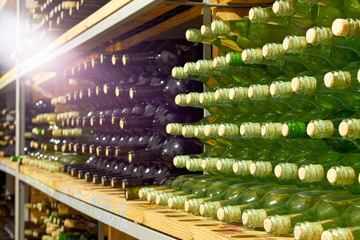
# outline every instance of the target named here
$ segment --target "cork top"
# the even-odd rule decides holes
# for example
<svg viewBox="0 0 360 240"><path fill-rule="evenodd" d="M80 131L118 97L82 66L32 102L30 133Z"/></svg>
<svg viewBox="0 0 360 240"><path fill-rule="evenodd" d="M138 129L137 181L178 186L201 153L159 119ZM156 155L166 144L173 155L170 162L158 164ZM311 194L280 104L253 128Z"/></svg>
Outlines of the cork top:
<svg viewBox="0 0 360 240"><path fill-rule="evenodd" d="M186 96L186 103L189 104L196 105L200 104L200 98L199 100L200 93L194 92L190 92L192 93L188 93Z"/></svg>
<svg viewBox="0 0 360 240"><path fill-rule="evenodd" d="M205 126L204 131L204 132L207 137L214 136L214 137L218 136L217 133L218 135L218 130L220 126L219 124L209 124Z"/></svg>
<svg viewBox="0 0 360 240"><path fill-rule="evenodd" d="M315 27L307 30L306 35L306 41L310 44L316 45L321 44L327 44L325 45L331 44L331 43L333 40L333 36L332 32L330 28L320 27Z"/></svg>
<svg viewBox="0 0 360 240"><path fill-rule="evenodd" d="M287 36L283 41L283 47L286 52L295 53L302 53L306 52L308 43L307 44L306 37L302 36Z"/></svg>
<svg viewBox="0 0 360 240"><path fill-rule="evenodd" d="M229 99L235 101L243 101L248 100L248 88L246 87L234 87L229 90Z"/></svg>
<svg viewBox="0 0 360 240"><path fill-rule="evenodd" d="M219 88L221 89L217 89L214 94L214 99L217 101L229 101L229 96L231 88Z"/></svg>
<svg viewBox="0 0 360 240"><path fill-rule="evenodd" d="M298 176L298 168L296 164L294 163L281 163L277 165L274 170L275 176L282 179L296 179Z"/></svg>
<svg viewBox="0 0 360 240"><path fill-rule="evenodd" d="M222 137L238 137L239 135L239 129L238 125L234 124L221 124L218 129L218 135Z"/></svg>
<svg viewBox="0 0 360 240"><path fill-rule="evenodd" d="M295 14L296 10L296 2L292 0L278 0L273 4L272 9L275 14L279 16L292 16Z"/></svg>
<svg viewBox="0 0 360 240"><path fill-rule="evenodd" d="M311 137L320 139L325 138L329 138L333 135L334 131L334 127L333 123L329 120L312 120L307 126L307 134Z"/></svg>
<svg viewBox="0 0 360 240"><path fill-rule="evenodd" d="M187 41L194 42L201 42L203 38L203 37L200 30L192 28L193 29L188 29L185 33L185 34Z"/></svg>
<svg viewBox="0 0 360 240"><path fill-rule="evenodd" d="M353 233L350 228L332 228L334 229L329 229L325 231L321 234L321 240L344 240L342 239L350 240L354 240L356 239Z"/></svg>
<svg viewBox="0 0 360 240"><path fill-rule="evenodd" d="M187 94L178 94L175 98L175 100L174 100L177 105L182 106L187 105L186 101L187 97Z"/></svg>
<svg viewBox="0 0 360 240"><path fill-rule="evenodd" d="M350 22L346 19L336 19L332 24L332 31L335 36L343 36L341 37L347 36L350 32Z"/></svg>
<svg viewBox="0 0 360 240"><path fill-rule="evenodd" d="M213 105L217 103L216 94L216 92L202 92L204 93L200 93L198 99L199 99L199 103L205 105Z"/></svg>
<svg viewBox="0 0 360 240"><path fill-rule="evenodd" d="M170 123L166 125L166 131L168 134L177 135L181 135L182 133L182 129L183 125L178 123Z"/></svg>
<svg viewBox="0 0 360 240"><path fill-rule="evenodd" d="M240 222L241 218L242 211L240 206L223 206L217 210L217 217L220 221L233 222Z"/></svg>
<svg viewBox="0 0 360 240"><path fill-rule="evenodd" d="M282 136L282 123L264 123L261 127L261 136L265 138L281 138Z"/></svg>
<svg viewBox="0 0 360 240"><path fill-rule="evenodd" d="M261 127L260 123L254 123L248 122L246 123L242 123L240 127L240 134L245 137L253 137L257 138L261 137Z"/></svg>
<svg viewBox="0 0 360 240"><path fill-rule="evenodd" d="M172 70L172 77L179 79L186 79L188 78L188 74L186 73L185 72L184 67L174 67Z"/></svg>
<svg viewBox="0 0 360 240"><path fill-rule="evenodd" d="M262 51L263 57L270 59L274 59L275 60L280 59L284 57L285 51L282 45L283 44L272 43L268 43L263 46Z"/></svg>
<svg viewBox="0 0 360 240"><path fill-rule="evenodd" d="M260 228L264 226L264 221L267 217L267 214L265 210L263 209L248 209L247 211L246 209L242 215L242 220L243 224L247 227L256 228Z"/></svg>
<svg viewBox="0 0 360 240"><path fill-rule="evenodd" d="M291 222L290 218L285 215L283 216L277 215L273 215L275 216L270 216L266 219L264 221L264 228L266 231L267 232L274 234L289 234L291 230Z"/></svg>
<svg viewBox="0 0 360 240"><path fill-rule="evenodd" d="M334 185L341 186L352 185L355 181L356 178L355 171L354 169L350 167L340 166L333 166L332 168L328 170L327 174L327 178L330 183Z"/></svg>
<svg viewBox="0 0 360 240"><path fill-rule="evenodd" d="M250 160L242 160L233 163L233 172L239 175L246 176L251 174L250 171L250 167L252 163L252 161Z"/></svg>
<svg viewBox="0 0 360 240"><path fill-rule="evenodd" d="M269 22L271 15L271 10L267 8L257 7L252 7L249 11L249 20L253 22L261 23L265 23Z"/></svg>
<svg viewBox="0 0 360 240"><path fill-rule="evenodd" d="M261 49L259 48L255 48L257 49L250 48L252 49L245 49L242 53L241 55L243 62L250 64L258 64L262 63L263 59L263 54Z"/></svg>
<svg viewBox="0 0 360 240"><path fill-rule="evenodd" d="M272 166L271 162L258 161L256 162L251 163L250 168L250 172L253 176L257 176L262 177L269 176L272 174L273 170L272 171Z"/></svg>
<svg viewBox="0 0 360 240"><path fill-rule="evenodd" d="M213 64L213 60L198 60L196 63L196 70L199 71L212 71L214 69Z"/></svg>
<svg viewBox="0 0 360 240"><path fill-rule="evenodd" d="M315 92L317 87L317 82L316 78L308 76L299 76L301 77L296 77L292 79L291 84L291 89L295 92L301 93L304 94L311 94Z"/></svg>
<svg viewBox="0 0 360 240"><path fill-rule="evenodd" d="M182 129L181 131L183 136L186 137L195 137L195 127L197 126L193 125L183 125Z"/></svg>
<svg viewBox="0 0 360 240"><path fill-rule="evenodd" d="M254 84L248 88L248 97L253 100L265 100L269 98L270 94L270 89L268 85L264 85Z"/></svg>
<svg viewBox="0 0 360 240"><path fill-rule="evenodd" d="M324 82L325 86L329 88L340 89L345 89L349 87L351 83L351 76L350 72L344 71L335 71L333 72L328 72L324 77Z"/></svg>
<svg viewBox="0 0 360 240"><path fill-rule="evenodd" d="M213 32L211 28L211 24L204 24L206 25L202 25L200 29L200 31L203 36L204 37L208 38L217 37L217 33Z"/></svg>
<svg viewBox="0 0 360 240"><path fill-rule="evenodd" d="M221 35L228 34L230 31L230 26L225 22L221 20L214 20L211 24L211 29L214 33L221 34Z"/></svg>
<svg viewBox="0 0 360 240"><path fill-rule="evenodd" d="M308 164L300 167L298 171L298 176L300 180L307 182L322 182L324 178L325 174L323 166L320 164Z"/></svg>
<svg viewBox="0 0 360 240"><path fill-rule="evenodd" d="M190 159L190 156L188 155L177 155L179 156L175 156L173 159L173 162L174 166L179 167L186 167L186 161Z"/></svg>
<svg viewBox="0 0 360 240"><path fill-rule="evenodd" d="M338 128L339 134L343 137L345 137L351 139L356 139L360 138L360 119L344 119L340 124Z"/></svg>
<svg viewBox="0 0 360 240"><path fill-rule="evenodd" d="M188 62L184 64L184 72L188 74L197 74L197 72L196 63L194 62Z"/></svg>
<svg viewBox="0 0 360 240"><path fill-rule="evenodd" d="M289 98L292 96L293 92L291 86L291 82L275 81L270 86L270 93L273 97L280 98Z"/></svg>
<svg viewBox="0 0 360 240"><path fill-rule="evenodd" d="M225 69L229 68L229 66L226 60L226 57L224 56L216 56L213 60L213 67L216 69Z"/></svg>
<svg viewBox="0 0 360 240"><path fill-rule="evenodd" d="M321 237L321 235L324 230L321 224L317 222L300 222L302 223L298 223L294 228L294 236L296 240L301 240L299 239L305 240L320 239Z"/></svg>

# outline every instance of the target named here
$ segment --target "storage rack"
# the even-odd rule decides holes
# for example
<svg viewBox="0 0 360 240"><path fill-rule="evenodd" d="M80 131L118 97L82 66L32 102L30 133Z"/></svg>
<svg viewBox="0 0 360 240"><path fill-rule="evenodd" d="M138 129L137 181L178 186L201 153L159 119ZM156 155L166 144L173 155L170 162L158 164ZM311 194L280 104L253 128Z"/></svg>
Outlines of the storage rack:
<svg viewBox="0 0 360 240"><path fill-rule="evenodd" d="M185 1L143 0L113 0L65 33L43 49L28 59L17 59L17 64L0 78L0 91L10 88L15 88L16 96L16 154L21 154L24 145L25 83L27 77L45 67L53 65L56 60L60 59L64 62L69 62L96 46L113 38L115 33L119 35L132 29L136 32L131 36L114 43L116 50L125 49L139 42L153 37L169 30L173 27L200 17L203 23L209 23L213 18L232 19L245 15L249 9L235 7L250 7L254 5L267 5L274 0L203 0L199 2ZM139 202L131 203L121 199L119 207L115 211L95 203L91 200L82 198L82 194L66 189L64 174L61 181L53 174L36 169L36 175L32 173L31 167L20 165L7 159L0 159L0 170L15 178L15 204L16 216L15 221L16 231L15 236L17 240L21 240L24 236L23 221L28 217L23 209L27 196L27 188L31 186L68 205L94 218L99 220L99 239L103 239L103 223L132 236L141 239L172 239L176 238L185 239L254 239L255 235L261 239L289 239L285 237L270 237L264 232L254 231L246 229L241 226L231 225L169 209L164 209ZM151 20L180 5L189 6L187 10L147 29L139 29L142 24ZM204 58L208 59L217 53L211 53L211 46L204 46ZM17 21L20 22L20 9L24 7L22 0L17 0ZM19 49L19 42L21 30L18 23L17 34L17 49ZM126 207L132 211L120 211ZM118 191L105 188L112 193ZM100 191L101 197L107 195ZM72 177L70 181L76 181Z"/></svg>

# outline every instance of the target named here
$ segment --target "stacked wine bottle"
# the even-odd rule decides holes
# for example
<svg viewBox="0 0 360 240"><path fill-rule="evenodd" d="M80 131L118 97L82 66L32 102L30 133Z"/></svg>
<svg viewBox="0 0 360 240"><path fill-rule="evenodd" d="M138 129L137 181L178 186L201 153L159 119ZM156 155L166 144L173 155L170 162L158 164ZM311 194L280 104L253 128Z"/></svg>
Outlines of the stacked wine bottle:
<svg viewBox="0 0 360 240"><path fill-rule="evenodd" d="M353 18L359 16L360 3L356 1L302 0L277 0L271 8L252 7L248 16L240 20L227 21L217 20L198 29L190 29L185 33L188 41L209 44L217 47L225 56L219 56L211 60L200 60L173 68L172 77L179 79L195 80L205 84L210 91L201 93L197 92L177 95L174 101L180 106L195 107L207 110L211 114L195 124L171 123L166 128L169 134L200 139L208 148L203 154L176 156L173 161L175 166L193 171L206 170L209 174L202 176L180 176L167 186L142 188L138 193L141 199L194 213L228 222L242 224L246 227L257 229L265 229L268 233L278 235L294 235L296 239L360 239L360 222L357 218L360 201L360 187L358 179L360 173L359 154L360 123L358 94L359 84L359 20Z"/></svg>
<svg viewBox="0 0 360 240"><path fill-rule="evenodd" d="M33 166L38 166L53 172L63 171L73 176L93 183L116 188L126 188L147 185L161 185L166 184L176 176L190 173L185 169L178 169L173 166L172 161L175 156L181 154L202 153L203 145L197 138L186 138L182 136L174 136L167 134L165 128L168 123L176 121L190 123L199 121L203 115L203 110L189 107L180 107L175 104L174 99L177 94L195 91L202 91L203 85L197 81L185 80L177 80L170 77L171 69L177 64L183 64L189 60L199 58L198 49L184 41L156 41L141 44L125 52L96 55L91 59L65 72L65 79L76 83L83 88L65 95L51 99L51 103L56 106L56 112L49 112L40 114L35 117L33 122L39 124L32 131L34 139L29 146L29 154L20 158L22 163ZM138 53L135 49L141 49L145 53ZM131 190L127 196L131 198Z"/></svg>
<svg viewBox="0 0 360 240"><path fill-rule="evenodd" d="M24 206L32 211L35 216L32 217L31 221L25 222L25 239L34 239L32 240L40 239L44 240L61 239L65 240L70 239L97 239L98 229L97 222L81 214L77 211L65 205L47 197L42 200L43 201L28 203Z"/></svg>

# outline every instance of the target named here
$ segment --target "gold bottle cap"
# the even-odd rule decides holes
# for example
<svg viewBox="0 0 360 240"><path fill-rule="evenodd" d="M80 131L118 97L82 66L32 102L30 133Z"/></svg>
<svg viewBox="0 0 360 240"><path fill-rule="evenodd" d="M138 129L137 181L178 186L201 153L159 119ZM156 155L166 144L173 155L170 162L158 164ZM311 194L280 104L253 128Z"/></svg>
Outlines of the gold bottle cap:
<svg viewBox="0 0 360 240"><path fill-rule="evenodd" d="M263 46L262 51L263 57L270 59L274 59L275 60L280 59L284 57L285 51L282 44L272 43L268 43Z"/></svg>
<svg viewBox="0 0 360 240"><path fill-rule="evenodd" d="M324 230L321 224L316 222L300 222L302 223L298 223L294 228L294 236L296 240L305 240L320 239L321 237L321 235Z"/></svg>
<svg viewBox="0 0 360 240"><path fill-rule="evenodd" d="M355 171L352 167L340 166L334 166L328 170L327 174L327 178L330 183L334 185L341 186L351 185L355 182L356 178Z"/></svg>
<svg viewBox="0 0 360 240"><path fill-rule="evenodd" d="M304 36L287 36L283 41L283 48L286 52L295 53L304 53L306 52L308 43L307 44L306 37Z"/></svg>
<svg viewBox="0 0 360 240"><path fill-rule="evenodd" d="M307 134L311 137L319 139L325 138L329 138L333 135L334 131L334 127L333 123L329 120L312 120L307 126Z"/></svg>
<svg viewBox="0 0 360 240"><path fill-rule="evenodd" d="M188 29L185 33L185 34L187 41L194 42L201 42L203 38L203 37L200 30L196 29Z"/></svg>
<svg viewBox="0 0 360 240"><path fill-rule="evenodd" d="M275 176L282 179L296 179L298 176L298 168L296 164L294 163L281 163L277 165L274 170Z"/></svg>
<svg viewBox="0 0 360 240"><path fill-rule="evenodd" d="M254 123L248 122L246 123L242 123L240 127L240 134L245 137L249 137L257 138L261 137L261 127L260 123Z"/></svg>
<svg viewBox="0 0 360 240"><path fill-rule="evenodd" d="M248 88L246 87L234 87L229 90L229 98L230 100L239 101L244 101L249 99L248 96Z"/></svg>
<svg viewBox="0 0 360 240"><path fill-rule="evenodd" d="M319 44L331 44L332 40L333 40L333 36L332 32L330 28L320 27L315 27L307 30L306 35L306 41L310 44L318 45Z"/></svg>
<svg viewBox="0 0 360 240"><path fill-rule="evenodd" d="M279 234L289 234L291 230L291 222L290 218L286 216L274 215L275 216L270 216L266 219L264 221L264 228L266 231L266 232L278 235Z"/></svg>
<svg viewBox="0 0 360 240"><path fill-rule="evenodd" d="M303 76L299 77L296 77L292 79L291 83L291 87L294 92L296 92L304 94L311 94L315 92L317 87L317 83L316 78L307 76Z"/></svg>
<svg viewBox="0 0 360 240"><path fill-rule="evenodd" d="M308 164L300 167L298 171L298 176L300 180L307 182L322 182L325 176L325 174L323 166L320 164Z"/></svg>
<svg viewBox="0 0 360 240"><path fill-rule="evenodd" d="M341 37L347 36L350 32L350 22L346 19L336 19L332 24L332 31L335 36L343 36Z"/></svg>
<svg viewBox="0 0 360 240"><path fill-rule="evenodd" d="M248 209L247 211L246 209L242 215L242 223L248 227L255 228L260 228L264 227L264 221L267 217L267 212L263 209Z"/></svg>
<svg viewBox="0 0 360 240"><path fill-rule="evenodd" d="M271 162L259 161L251 163L250 168L250 173L254 176L260 176L262 177L269 176L272 174L273 170L272 171L272 166Z"/></svg>
<svg viewBox="0 0 360 240"><path fill-rule="evenodd" d="M242 53L242 59L245 63L254 64L258 64L262 63L263 59L263 54L261 49L259 48L255 48L257 49L245 49Z"/></svg>
<svg viewBox="0 0 360 240"><path fill-rule="evenodd" d="M324 77L324 83L327 88L341 89L346 89L350 86L351 82L351 76L350 72L344 71L337 71L333 72L328 72Z"/></svg>

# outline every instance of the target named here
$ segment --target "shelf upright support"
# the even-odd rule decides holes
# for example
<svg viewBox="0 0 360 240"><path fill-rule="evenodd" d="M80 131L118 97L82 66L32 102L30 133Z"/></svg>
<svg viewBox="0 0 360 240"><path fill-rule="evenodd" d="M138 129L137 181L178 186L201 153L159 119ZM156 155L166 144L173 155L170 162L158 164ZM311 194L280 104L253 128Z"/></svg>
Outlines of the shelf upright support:
<svg viewBox="0 0 360 240"><path fill-rule="evenodd" d="M211 23L212 19L212 13L211 6L205 4L211 4L211 0L203 0L204 5L203 6L203 24ZM212 46L209 44L203 44L203 58L208 60L211 59L212 59Z"/></svg>
<svg viewBox="0 0 360 240"><path fill-rule="evenodd" d="M96 239L100 240L104 240L104 223L100 221L98 221L98 238Z"/></svg>
<svg viewBox="0 0 360 240"><path fill-rule="evenodd" d="M15 154L19 155L23 154L24 147L25 117L25 87L23 82L20 77L20 67L21 53L20 49L22 17L21 15L23 11L25 2L26 1L18 0L16 2L16 20L17 24L16 35L16 81L15 97L16 99L15 103L16 115L16 121L15 138L16 136ZM24 207L25 201L28 197L28 186L21 182L19 178L19 162L17 165L17 170L15 176L15 240L24 240L24 231L25 209Z"/></svg>

